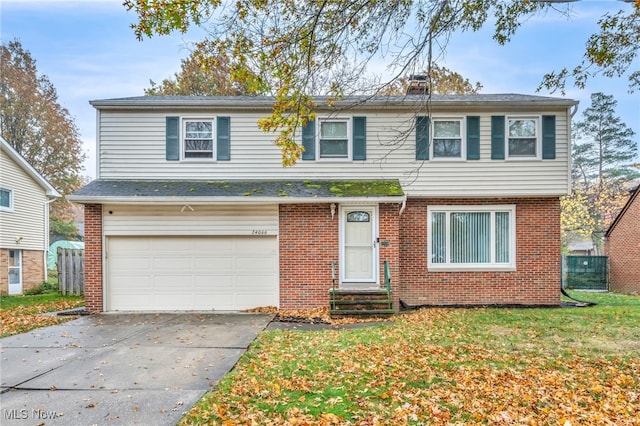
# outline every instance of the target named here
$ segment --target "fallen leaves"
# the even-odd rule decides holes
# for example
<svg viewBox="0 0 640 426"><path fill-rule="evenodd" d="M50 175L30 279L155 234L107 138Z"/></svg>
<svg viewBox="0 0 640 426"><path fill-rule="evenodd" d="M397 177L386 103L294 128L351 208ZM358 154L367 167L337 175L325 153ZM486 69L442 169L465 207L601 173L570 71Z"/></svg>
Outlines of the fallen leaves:
<svg viewBox="0 0 640 426"><path fill-rule="evenodd" d="M568 345L578 338L570 332L564 334L558 329L553 337L554 347L548 347L543 334L550 324L529 322L527 310L513 311L500 325L508 333L490 334L493 310L428 309L399 316L387 326L355 329L300 332L276 331L261 334L233 371L218 384L218 390L210 393L183 418L181 424L262 425L381 425L428 424L438 425L461 424L530 425L640 425L640 359L635 349L599 354ZM557 325L567 321L560 310L549 310L549 316L557 315ZM490 333L482 336L478 330Z"/></svg>
<svg viewBox="0 0 640 426"><path fill-rule="evenodd" d="M247 310L244 312L263 313L267 313L276 315L275 321L292 322L323 323L335 325L387 321L393 321L393 318L356 318L352 317L338 318L331 318L328 307L323 307L304 309L280 309L270 306L268 307L260 307Z"/></svg>
<svg viewBox="0 0 640 426"><path fill-rule="evenodd" d="M71 309L83 305L83 301L79 300L55 300L55 301L33 305L20 306L16 306L9 308L3 308L0 312L0 336L4 337L25 332L37 328L58 324L76 318L75 316L67 316L41 315L46 312L61 311Z"/></svg>

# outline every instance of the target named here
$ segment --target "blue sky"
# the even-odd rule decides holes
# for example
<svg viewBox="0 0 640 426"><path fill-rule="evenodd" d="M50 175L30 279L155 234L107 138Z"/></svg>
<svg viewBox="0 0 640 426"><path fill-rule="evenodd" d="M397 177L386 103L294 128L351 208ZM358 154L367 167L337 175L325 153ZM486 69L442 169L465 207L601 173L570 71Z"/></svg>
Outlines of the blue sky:
<svg viewBox="0 0 640 426"><path fill-rule="evenodd" d="M0 7L0 38L4 42L17 38L36 61L39 73L47 76L57 89L60 104L69 110L79 129L86 153L85 174L95 178L95 110L87 103L91 100L142 95L150 80L158 82L179 70L181 59L188 55L188 44L201 38L203 32L197 28L184 35L179 34L137 41L130 26L137 18L122 6L122 0L39 0L2 0ZM482 93L511 93L534 94L545 72L577 65L582 57L585 41L597 28L597 18L605 13L633 7L617 0L584 0L571 4L573 12L571 19L552 13L529 20L518 31L509 44L500 46L492 40L490 31L455 35L450 41L442 65L460 73L473 82L479 81L483 86ZM640 93L628 94L626 79L597 78L590 81L584 91L569 87L565 96L581 101L576 119L581 119L582 111L590 105L590 94L598 91L615 96L618 102L617 115L636 132L636 140L640 140Z"/></svg>

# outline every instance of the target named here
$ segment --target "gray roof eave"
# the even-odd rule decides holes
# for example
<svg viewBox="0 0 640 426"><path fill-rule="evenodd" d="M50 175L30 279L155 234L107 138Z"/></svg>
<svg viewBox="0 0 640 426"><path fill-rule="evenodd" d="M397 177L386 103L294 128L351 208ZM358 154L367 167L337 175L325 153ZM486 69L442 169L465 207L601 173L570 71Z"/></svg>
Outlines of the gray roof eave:
<svg viewBox="0 0 640 426"><path fill-rule="evenodd" d="M94 180L68 197L70 201L87 204L92 203L100 204L111 203L142 204L218 204L239 203L262 204L313 203L356 201L363 202L401 202L407 199L398 180L350 180L216 180Z"/></svg>
<svg viewBox="0 0 640 426"><path fill-rule="evenodd" d="M179 205L188 204L192 205L231 204L265 205L282 204L322 204L335 203L339 204L372 203L401 203L406 201L406 195L399 196L345 197L338 196L332 197L291 197L287 196L279 197L259 197L241 196L207 197L200 196L196 197L136 197L82 196L70 195L67 200L81 204L113 204L146 205Z"/></svg>
<svg viewBox="0 0 640 426"><path fill-rule="evenodd" d="M434 107L459 108L489 108L499 105L517 108L530 107L559 107L568 108L578 104L576 100L562 98L514 94L476 94L474 95L433 95L430 100L422 96L397 96L381 97L359 96L347 97L337 101L332 109L342 109L357 108L362 110L369 109L397 109L426 108L428 104ZM235 97L227 96L217 97L195 96L142 96L136 97L96 100L90 101L91 105L100 110L150 109L161 110L216 108L228 110L256 110L271 111L276 98L264 96L253 97L249 96L239 96ZM324 97L317 97L318 110L329 109Z"/></svg>

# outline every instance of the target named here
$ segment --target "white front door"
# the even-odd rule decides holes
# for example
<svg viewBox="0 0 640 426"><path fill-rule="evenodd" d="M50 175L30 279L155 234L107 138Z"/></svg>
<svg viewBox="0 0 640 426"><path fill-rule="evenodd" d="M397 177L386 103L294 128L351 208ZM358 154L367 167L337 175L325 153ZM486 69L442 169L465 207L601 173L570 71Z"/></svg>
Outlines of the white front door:
<svg viewBox="0 0 640 426"><path fill-rule="evenodd" d="M23 290L22 283L22 261L21 250L9 250L8 275L8 294L21 294Z"/></svg>
<svg viewBox="0 0 640 426"><path fill-rule="evenodd" d="M358 207L344 207L341 214L342 226L342 244L341 269L342 273L341 280L348 287L371 287L377 285L377 245L376 241L377 233L377 210L375 206Z"/></svg>

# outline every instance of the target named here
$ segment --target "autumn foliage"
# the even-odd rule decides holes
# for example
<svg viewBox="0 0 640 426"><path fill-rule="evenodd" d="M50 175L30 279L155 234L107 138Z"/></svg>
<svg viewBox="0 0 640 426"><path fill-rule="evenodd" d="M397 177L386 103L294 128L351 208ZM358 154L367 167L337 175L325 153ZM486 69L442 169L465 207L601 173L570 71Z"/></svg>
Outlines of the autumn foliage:
<svg viewBox="0 0 640 426"><path fill-rule="evenodd" d="M640 425L640 339L633 327L622 332L615 324L624 315L629 315L627 326L640 318L640 305L613 311L608 308L592 308L588 311L552 309L510 310L502 309L427 309L401 316L395 321L384 325L351 330L307 331L275 331L262 334L232 372L183 419L181 424L260 425L423 425L476 424L561 425ZM591 328L591 335L582 332Z"/></svg>
<svg viewBox="0 0 640 426"><path fill-rule="evenodd" d="M83 305L83 300L79 298L69 298L55 297L50 301L33 304L27 303L9 307L2 306L0 313L0 336L4 337L25 332L37 328L58 324L77 317L70 316L42 315L47 312L68 310ZM27 302L30 297L18 296L12 296L13 299L23 298Z"/></svg>

